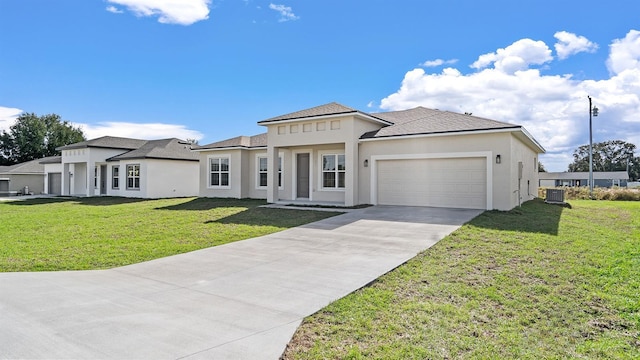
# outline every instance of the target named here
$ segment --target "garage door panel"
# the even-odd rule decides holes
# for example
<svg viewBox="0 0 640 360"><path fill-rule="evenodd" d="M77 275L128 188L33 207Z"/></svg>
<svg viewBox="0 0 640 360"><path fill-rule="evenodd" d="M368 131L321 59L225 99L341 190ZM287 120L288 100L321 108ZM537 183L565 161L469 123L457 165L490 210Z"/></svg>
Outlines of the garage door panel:
<svg viewBox="0 0 640 360"><path fill-rule="evenodd" d="M417 159L381 160L377 162L378 204L420 206L449 207L486 209L486 158L450 158L448 159Z"/></svg>

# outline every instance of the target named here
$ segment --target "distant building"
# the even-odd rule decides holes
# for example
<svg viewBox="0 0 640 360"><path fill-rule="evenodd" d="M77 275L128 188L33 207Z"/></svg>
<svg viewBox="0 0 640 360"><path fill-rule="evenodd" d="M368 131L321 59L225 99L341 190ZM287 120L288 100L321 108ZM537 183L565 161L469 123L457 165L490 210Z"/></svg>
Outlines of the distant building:
<svg viewBox="0 0 640 360"><path fill-rule="evenodd" d="M539 187L583 186L589 186L589 172L539 172ZM626 187L629 180L629 177L627 171L599 172L593 171L594 187L604 187L609 188L615 186Z"/></svg>

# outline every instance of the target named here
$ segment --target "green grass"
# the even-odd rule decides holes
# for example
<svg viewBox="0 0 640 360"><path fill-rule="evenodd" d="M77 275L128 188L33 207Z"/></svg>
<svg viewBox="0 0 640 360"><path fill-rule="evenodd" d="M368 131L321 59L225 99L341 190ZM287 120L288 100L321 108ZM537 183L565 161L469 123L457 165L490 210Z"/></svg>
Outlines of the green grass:
<svg viewBox="0 0 640 360"><path fill-rule="evenodd" d="M91 198L52 198L0 203L0 271L32 271L102 269L125 265L223 244L272 233L335 215L327 212L261 208L265 201L250 200L191 198L151 200L104 197Z"/></svg>
<svg viewBox="0 0 640 360"><path fill-rule="evenodd" d="M640 202L572 201L570 209L534 201L510 212L486 212L407 263L380 278L373 284L337 301L305 320L292 339L285 354L284 359L612 359L640 359Z"/></svg>

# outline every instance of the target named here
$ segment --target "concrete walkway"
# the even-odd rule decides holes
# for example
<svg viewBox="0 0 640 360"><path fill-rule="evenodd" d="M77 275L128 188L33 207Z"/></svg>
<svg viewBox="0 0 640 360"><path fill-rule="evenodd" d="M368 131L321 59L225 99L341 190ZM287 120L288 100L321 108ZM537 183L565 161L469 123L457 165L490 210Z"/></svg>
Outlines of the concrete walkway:
<svg viewBox="0 0 640 360"><path fill-rule="evenodd" d="M278 359L303 318L319 310L331 302L361 287L413 257L480 213L476 210L376 206L358 210L279 233L111 270L32 273L0 273L0 359Z"/></svg>

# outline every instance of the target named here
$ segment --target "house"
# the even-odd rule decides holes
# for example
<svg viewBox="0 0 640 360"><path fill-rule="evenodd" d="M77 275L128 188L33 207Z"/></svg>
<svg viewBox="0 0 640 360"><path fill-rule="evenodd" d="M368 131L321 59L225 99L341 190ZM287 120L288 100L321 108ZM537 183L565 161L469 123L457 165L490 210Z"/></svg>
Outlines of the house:
<svg viewBox="0 0 640 360"><path fill-rule="evenodd" d="M257 122L267 129L266 133L250 137L242 136L193 148L200 156L200 197L262 198L271 203L324 203L348 206L363 204L383 204L508 210L536 196L538 187L538 154L545 150L522 126L468 115L419 107L402 111L367 113L335 102Z"/></svg>
<svg viewBox="0 0 640 360"><path fill-rule="evenodd" d="M541 172L539 175L539 187L581 186L589 186L589 172ZM593 173L593 181L595 187L604 187L609 188L615 186L626 187L629 180L628 172L624 171L603 172L595 171Z"/></svg>
<svg viewBox="0 0 640 360"><path fill-rule="evenodd" d="M15 195L28 193L39 194L44 191L43 184L44 166L39 162L49 158L44 158L25 162L9 166L0 166L0 196Z"/></svg>
<svg viewBox="0 0 640 360"><path fill-rule="evenodd" d="M190 143L177 139L144 140L106 136L61 147L56 150L61 151L60 170L60 191L61 195L84 196L98 196L102 195L147 198L157 198L194 196L198 194L198 156L190 151ZM55 174L55 167L52 166L52 173Z"/></svg>

